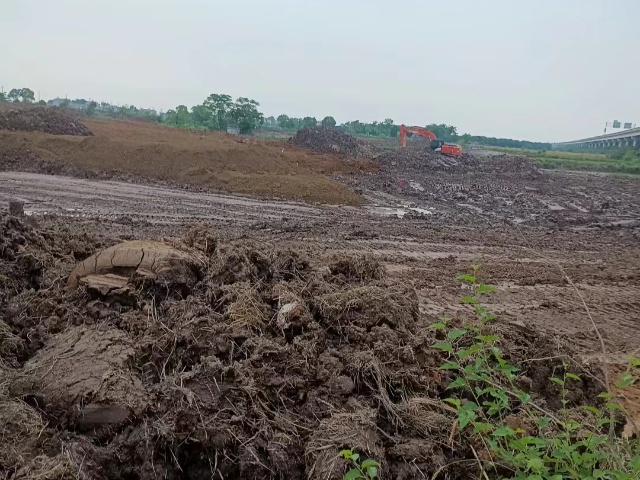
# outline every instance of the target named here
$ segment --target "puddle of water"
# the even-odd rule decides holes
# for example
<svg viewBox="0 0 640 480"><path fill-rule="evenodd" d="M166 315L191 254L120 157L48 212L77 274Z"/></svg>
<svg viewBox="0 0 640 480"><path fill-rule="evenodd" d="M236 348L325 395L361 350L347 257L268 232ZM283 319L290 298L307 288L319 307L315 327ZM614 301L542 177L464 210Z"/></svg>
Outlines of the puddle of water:
<svg viewBox="0 0 640 480"><path fill-rule="evenodd" d="M397 207L368 207L367 209L372 213L384 216L395 216L401 219L410 212L415 212L421 215L432 215L435 213L435 209L431 208L427 208L411 207L404 205Z"/></svg>

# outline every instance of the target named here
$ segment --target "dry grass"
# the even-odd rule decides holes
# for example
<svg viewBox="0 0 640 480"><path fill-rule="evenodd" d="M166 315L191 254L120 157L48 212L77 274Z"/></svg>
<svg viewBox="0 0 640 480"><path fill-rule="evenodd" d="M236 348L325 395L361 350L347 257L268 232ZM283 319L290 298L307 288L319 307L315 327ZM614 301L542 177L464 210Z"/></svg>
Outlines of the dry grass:
<svg viewBox="0 0 640 480"><path fill-rule="evenodd" d="M269 320L265 305L261 300L256 291L248 282L240 282L224 288L225 295L222 300L223 303L228 303L224 316L225 321L234 329L251 331L255 329L259 330L264 327Z"/></svg>
<svg viewBox="0 0 640 480"><path fill-rule="evenodd" d="M322 480L340 479L350 465L346 460L337 456L341 450L352 448L361 455L361 459L370 458L381 462L381 473L384 467L384 449L381 445L375 421L375 410L369 409L361 405L357 405L354 413L336 413L322 421L307 443L305 451L308 478Z"/></svg>

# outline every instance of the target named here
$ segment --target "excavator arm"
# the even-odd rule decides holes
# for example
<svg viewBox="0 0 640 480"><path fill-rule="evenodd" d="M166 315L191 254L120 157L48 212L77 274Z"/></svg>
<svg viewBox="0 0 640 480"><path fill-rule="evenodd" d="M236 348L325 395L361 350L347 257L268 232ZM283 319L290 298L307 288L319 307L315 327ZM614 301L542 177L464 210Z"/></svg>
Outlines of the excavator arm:
<svg viewBox="0 0 640 480"><path fill-rule="evenodd" d="M417 134L417 135L429 138L431 140L438 140L435 134L423 128L417 127L407 127L404 125L400 125L400 139L402 147L406 147L406 137L407 133Z"/></svg>
<svg viewBox="0 0 640 480"><path fill-rule="evenodd" d="M430 145L432 149L446 155L456 156L457 157L462 156L462 148L458 145L445 143L444 141L438 140L435 134L421 127L407 127L404 125L400 125L400 139L402 147L406 147L406 139L407 133L410 133L429 138L431 141Z"/></svg>

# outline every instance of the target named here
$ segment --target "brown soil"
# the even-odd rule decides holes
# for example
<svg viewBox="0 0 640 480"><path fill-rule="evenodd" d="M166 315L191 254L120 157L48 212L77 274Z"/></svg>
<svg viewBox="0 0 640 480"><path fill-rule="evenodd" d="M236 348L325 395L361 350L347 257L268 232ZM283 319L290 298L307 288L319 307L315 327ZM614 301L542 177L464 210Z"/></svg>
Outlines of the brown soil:
<svg viewBox="0 0 640 480"><path fill-rule="evenodd" d="M347 219L353 216L335 216L332 230L320 222L302 239L299 230L277 232L270 228L222 226L215 233L204 227L177 229L141 224L134 230L117 223L81 223L46 220L37 228L7 217L2 218L0 313L0 367L7 382L0 382L0 417L6 426L0 441L0 471L9 478L140 479L171 478L340 478L349 466L335 456L340 449L354 447L363 456L381 461L380 478L428 478L446 464L474 457L467 435L450 434L454 416L444 400L451 375L437 368L444 359L430 347L440 337L429 328L437 304L448 309L455 322L469 321L469 311L456 302L465 292L454 278L470 264L457 253L483 245L487 279L503 287L493 302L503 320L486 330L501 335L503 355L522 369L534 402L554 412L562 407L547 378L570 357L571 371L583 375L583 382L569 394L570 406L594 404L603 375L595 359L582 360L574 339L540 333L522 322L537 311L531 308L521 319L500 312L509 305L512 288L535 278L539 288L565 285L548 270L520 265L500 248L514 239L506 232L485 232L482 236L466 235L466 242L444 248L445 257L419 260L403 255L412 245L382 255L372 247L386 248L382 242L407 233L407 227L385 221L364 223L375 237L363 237ZM568 266L568 274L587 280L617 284L637 266L599 270L584 251ZM118 291L94 289L86 281L69 290L66 280L79 262L85 275L120 275L131 289L125 299ZM555 297L562 306L544 305L553 328L580 308L566 310L570 288ZM609 239L593 237L591 248L610 257L631 247L628 237L604 254ZM478 476L474 464L447 467L447 478L459 480ZM456 233L431 231L415 236L413 241L437 245ZM138 271L143 262L140 253L146 250L163 253L149 268ZM195 282L170 281L183 276L186 259L195 270ZM155 236L157 243L119 243L124 235L140 238ZM534 249L551 240L544 235L525 233ZM552 240L567 245L586 240L559 234ZM350 243L370 256L346 256ZM637 277L625 280L629 285L637 283Z"/></svg>
<svg viewBox="0 0 640 480"><path fill-rule="evenodd" d="M4 103L0 103L0 130L19 131L39 131L56 135L69 135L88 136L92 135L91 131L81 122L79 118L74 112L64 109L54 107L36 106L26 104Z"/></svg>
<svg viewBox="0 0 640 480"><path fill-rule="evenodd" d="M335 155L318 155L285 142L235 136L216 132L192 132L145 122L117 120L104 120L85 118L84 122L93 133L93 137L54 136L39 132L0 132L0 170L63 174L93 178L113 178L151 180L204 189L334 204L358 205L362 203L362 198L342 183L331 179L327 175L349 175L377 170L376 164L367 160L345 160Z"/></svg>
<svg viewBox="0 0 640 480"><path fill-rule="evenodd" d="M291 143L320 153L335 154L347 157L355 157L370 158L379 153L379 150L371 144L367 143L348 134L337 131L331 127L307 127L299 130L291 139Z"/></svg>

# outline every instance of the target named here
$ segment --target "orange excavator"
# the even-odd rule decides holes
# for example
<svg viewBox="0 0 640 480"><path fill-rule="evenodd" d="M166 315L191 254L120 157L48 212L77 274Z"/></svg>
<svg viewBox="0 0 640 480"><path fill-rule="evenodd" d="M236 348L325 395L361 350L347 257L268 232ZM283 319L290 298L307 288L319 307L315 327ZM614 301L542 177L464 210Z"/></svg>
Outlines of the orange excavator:
<svg viewBox="0 0 640 480"><path fill-rule="evenodd" d="M406 139L407 133L411 133L431 139L430 146L434 151L447 155L455 156L457 157L462 156L462 149L459 145L446 143L442 140L438 140L435 134L421 127L407 127L404 125L400 125L400 139L402 147L406 147Z"/></svg>

